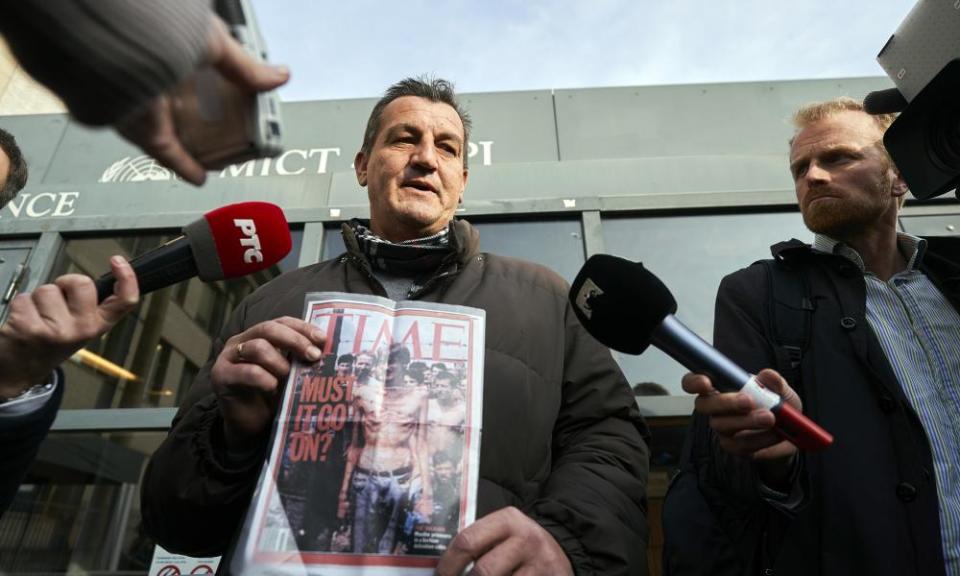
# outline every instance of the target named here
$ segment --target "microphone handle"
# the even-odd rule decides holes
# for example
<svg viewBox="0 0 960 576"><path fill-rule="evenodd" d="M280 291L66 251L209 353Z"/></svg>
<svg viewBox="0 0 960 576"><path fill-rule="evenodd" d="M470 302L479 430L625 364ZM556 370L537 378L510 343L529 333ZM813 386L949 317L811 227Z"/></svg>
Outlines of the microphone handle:
<svg viewBox="0 0 960 576"><path fill-rule="evenodd" d="M651 339L652 344L692 371L707 375L717 389L727 392L744 391L758 406L771 410L776 417L775 430L799 448L806 450L817 450L827 448L833 441L833 436L800 412L782 400L780 396L761 386L755 378L684 325L671 314L666 316L653 332Z"/></svg>
<svg viewBox="0 0 960 576"><path fill-rule="evenodd" d="M679 321L674 315L668 314L654 331L651 340L653 344L691 371L708 375L717 389L726 392L739 391L751 379L751 375L705 341Z"/></svg>
<svg viewBox="0 0 960 576"><path fill-rule="evenodd" d="M185 236L180 236L131 260L130 263L136 273L140 294L145 294L156 290L188 279L199 274L190 243ZM116 280L111 271L95 280L99 303L113 294Z"/></svg>

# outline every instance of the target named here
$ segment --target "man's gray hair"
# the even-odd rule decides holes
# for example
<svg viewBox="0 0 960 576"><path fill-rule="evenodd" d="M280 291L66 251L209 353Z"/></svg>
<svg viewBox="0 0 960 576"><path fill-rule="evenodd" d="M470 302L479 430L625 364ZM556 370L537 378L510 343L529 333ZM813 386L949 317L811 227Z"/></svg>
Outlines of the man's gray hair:
<svg viewBox="0 0 960 576"><path fill-rule="evenodd" d="M0 210L26 185L28 175L28 167L25 159L13 135L0 127L0 148L9 159L9 172L6 179L0 187Z"/></svg>
<svg viewBox="0 0 960 576"><path fill-rule="evenodd" d="M413 96L423 98L432 102L446 104L452 107L457 113L463 125L464 130L463 157L464 169L468 163L468 144L470 135L471 123L469 115L460 105L452 83L443 79L422 76L417 78L407 78L389 87L382 98L376 103L369 117L361 149L365 155L369 155L380 128L383 111L392 101L405 96Z"/></svg>

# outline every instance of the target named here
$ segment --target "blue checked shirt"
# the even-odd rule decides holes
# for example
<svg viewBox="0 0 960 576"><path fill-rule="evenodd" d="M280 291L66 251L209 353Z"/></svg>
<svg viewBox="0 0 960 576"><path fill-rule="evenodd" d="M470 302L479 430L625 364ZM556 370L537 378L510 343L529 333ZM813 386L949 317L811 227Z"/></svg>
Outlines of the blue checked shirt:
<svg viewBox="0 0 960 576"><path fill-rule="evenodd" d="M866 284L866 314L869 325L878 339L906 396L921 420L931 446L938 493L941 534L946 572L950 576L960 576L960 316L927 276L918 269L927 245L923 239L899 233L898 240L901 251L909 260L906 268L885 282L866 270L859 254L849 246L820 235L815 236L814 249L842 256L852 261L863 271Z"/></svg>

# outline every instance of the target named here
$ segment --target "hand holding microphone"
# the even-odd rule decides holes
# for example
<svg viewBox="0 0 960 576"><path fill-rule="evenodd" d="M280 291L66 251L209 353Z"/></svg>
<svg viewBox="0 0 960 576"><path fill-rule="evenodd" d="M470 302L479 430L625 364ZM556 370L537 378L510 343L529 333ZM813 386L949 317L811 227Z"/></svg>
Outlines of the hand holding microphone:
<svg viewBox="0 0 960 576"><path fill-rule="evenodd" d="M292 244L287 222L279 206L264 202L243 202L215 209L183 229L183 235L139 256L130 262L143 294L198 276L206 282L243 276L268 268L278 262L290 251ZM257 324L226 341L211 370L211 382L219 400L224 422L224 434L229 448L239 450L249 446L250 439L257 439L268 429L276 408L278 385L290 370L290 355L306 361L318 360L324 336L310 324L297 318L284 317ZM114 274L106 274L96 281L98 296L101 301L113 292Z"/></svg>
<svg viewBox="0 0 960 576"><path fill-rule="evenodd" d="M52 370L92 338L107 331L137 304L139 296L198 275L205 282L241 276L267 268L280 261L291 249L291 240L286 220L280 208L265 202L244 202L215 209L184 229L184 235L142 255L129 263L119 256L112 258L111 271L95 281L78 273L65 275L28 293L19 294L11 301L9 315L0 329L0 400L15 396L27 388L44 382Z"/></svg>
<svg viewBox="0 0 960 576"><path fill-rule="evenodd" d="M756 461L763 480L768 486L776 488L788 486L789 463L798 452L797 447L775 430L776 418L772 412L754 403L748 395L740 392L721 392L716 389L708 377L702 374L688 373L682 379L683 390L696 395L695 408L698 413L707 416L721 448L728 453ZM799 397L777 372L767 369L759 372L755 377L764 387L780 396L785 403L802 412L802 403Z"/></svg>
<svg viewBox="0 0 960 576"><path fill-rule="evenodd" d="M52 371L90 340L112 328L123 316L135 307L138 301L138 292L136 276L128 263L121 256L114 256L111 260L112 275L118 279L108 298L98 298L93 279L81 274L66 274L49 283L40 286L30 293L20 293L13 298L9 306L9 314L0 328L0 401L15 397L33 386L46 382Z"/></svg>
<svg viewBox="0 0 960 576"><path fill-rule="evenodd" d="M705 383L692 375L687 385L704 397L712 394L712 388L727 392L739 392L721 400L731 409L752 412L755 407L773 414L773 425L778 434L802 450L819 450L828 447L834 441L832 436L800 412L799 399L774 371L764 371L760 378L750 375L687 328L673 315L677 310L676 302L666 286L640 264L608 255L595 255L588 260L574 281L570 293L570 300L576 314L587 330L598 340L612 349L631 354L641 354L651 343L691 370L709 376L710 383ZM769 417L750 415L756 428L763 429ZM763 385L782 388L782 397ZM754 446L760 446L770 438L760 438ZM699 400L698 408L703 407L705 400ZM796 397L796 406L790 403Z"/></svg>

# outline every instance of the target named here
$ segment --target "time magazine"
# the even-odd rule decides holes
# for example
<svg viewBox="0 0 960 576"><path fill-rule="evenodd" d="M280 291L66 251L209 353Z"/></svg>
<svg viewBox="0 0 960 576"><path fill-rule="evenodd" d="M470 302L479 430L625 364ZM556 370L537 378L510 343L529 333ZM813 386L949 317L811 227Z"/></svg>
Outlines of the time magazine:
<svg viewBox="0 0 960 576"><path fill-rule="evenodd" d="M286 383L267 460L243 532L234 570L243 573L331 575L362 574L432 574L439 558L456 533L474 520L482 409L485 311L468 307L335 293L308 293L303 317L326 335L322 359L312 364L294 363Z"/></svg>

